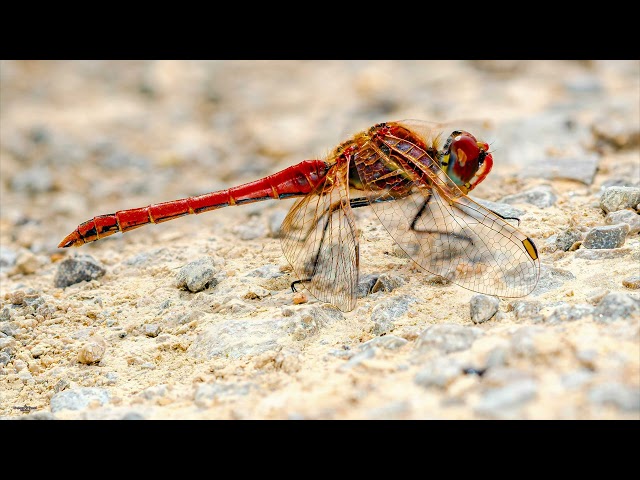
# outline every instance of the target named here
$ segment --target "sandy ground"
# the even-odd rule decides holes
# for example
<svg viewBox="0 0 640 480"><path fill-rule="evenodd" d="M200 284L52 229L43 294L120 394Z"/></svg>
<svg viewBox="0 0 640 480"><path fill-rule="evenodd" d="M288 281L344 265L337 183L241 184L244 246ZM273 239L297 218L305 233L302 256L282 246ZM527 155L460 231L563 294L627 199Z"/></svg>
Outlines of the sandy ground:
<svg viewBox="0 0 640 480"><path fill-rule="evenodd" d="M310 61L0 62L0 417L5 418L105 419L636 419L640 418L640 220L637 209L640 180L640 61ZM531 296L500 300L497 313L482 323L473 322L470 305L477 294L433 277L403 257L369 208L357 209L362 279L381 277L377 291L358 299L356 310L346 313L312 299L296 305L289 284L295 279L283 255L276 231L293 200L263 202L196 215L118 235L73 249L57 249L57 243L83 221L98 215L203 193L244 183L307 159L322 158L351 135L379 122L412 118L475 126L494 152L494 171L471 195L519 210L520 229L535 241L541 257L541 280ZM91 278L59 288L66 259L74 259ZM614 207L603 207L603 198L615 191Z"/></svg>

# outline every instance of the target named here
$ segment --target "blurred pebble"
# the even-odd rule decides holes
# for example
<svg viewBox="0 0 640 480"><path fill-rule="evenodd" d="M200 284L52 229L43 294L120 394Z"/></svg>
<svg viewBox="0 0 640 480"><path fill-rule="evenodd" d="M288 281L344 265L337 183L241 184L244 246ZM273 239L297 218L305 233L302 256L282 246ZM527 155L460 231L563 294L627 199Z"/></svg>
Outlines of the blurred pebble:
<svg viewBox="0 0 640 480"><path fill-rule="evenodd" d="M213 401L221 398L235 396L244 396L248 394L253 390L258 388L256 384L248 382L242 383L207 383L199 384L194 394L194 400L196 405L202 408L209 406Z"/></svg>
<svg viewBox="0 0 640 480"><path fill-rule="evenodd" d="M232 228L232 232L236 235L242 240L246 241L264 237L267 233L264 225L255 222L247 226L246 224L237 225Z"/></svg>
<svg viewBox="0 0 640 480"><path fill-rule="evenodd" d="M48 192L53 189L53 179L49 168L41 166L18 172L11 180L11 188L17 192L24 192L30 194L38 194Z"/></svg>
<svg viewBox="0 0 640 480"><path fill-rule="evenodd" d="M204 257L184 265L179 271L176 277L176 285L178 289L186 289L192 292L198 292L210 287L216 286L218 282L217 275L219 272L212 258L208 257Z"/></svg>
<svg viewBox="0 0 640 480"><path fill-rule="evenodd" d="M614 186L605 189L600 199L600 206L605 213L609 213L629 208L634 208L640 201L640 188L634 187L624 187Z"/></svg>
<svg viewBox="0 0 640 480"><path fill-rule="evenodd" d="M640 289L640 275L636 275L622 280L622 284L627 288L634 289Z"/></svg>
<svg viewBox="0 0 640 480"><path fill-rule="evenodd" d="M542 307L539 301L534 301L516 300L518 301L513 301L510 305L513 310L516 319L521 320L542 320L542 315L539 313Z"/></svg>
<svg viewBox="0 0 640 480"><path fill-rule="evenodd" d="M600 93L603 89L601 81L593 75L580 75L567 80L563 83L565 88L568 92L576 94L593 94Z"/></svg>
<svg viewBox="0 0 640 480"><path fill-rule="evenodd" d="M279 209L274 211L270 214L268 218L268 222L269 236L273 238L278 238L280 235L280 229L283 222L288 212L284 210Z"/></svg>
<svg viewBox="0 0 640 480"><path fill-rule="evenodd" d="M50 412L42 411L44 412L34 412L30 414L21 416L20 417L16 417L17 420L54 420L56 419L54 415Z"/></svg>
<svg viewBox="0 0 640 480"><path fill-rule="evenodd" d="M546 320L546 322L552 324L570 321L574 321L593 314L595 310L593 306L586 304L569 305L565 303L556 308L549 316Z"/></svg>
<svg viewBox="0 0 640 480"><path fill-rule="evenodd" d="M5 300L6 299L13 305L22 305L24 302L25 296L25 292L21 290L18 290L14 292L9 292L9 293L5 295Z"/></svg>
<svg viewBox="0 0 640 480"><path fill-rule="evenodd" d="M245 276L249 277L270 278L276 278L280 277L284 274L277 265L267 264L248 272Z"/></svg>
<svg viewBox="0 0 640 480"><path fill-rule="evenodd" d="M154 385L143 390L138 394L142 397L149 400L156 398L165 396L167 392L167 384L157 384L159 385Z"/></svg>
<svg viewBox="0 0 640 480"><path fill-rule="evenodd" d="M640 410L640 391L637 387L624 385L616 382L609 382L592 387L589 393L589 401L598 405L610 405L618 408L622 410L631 412Z"/></svg>
<svg viewBox="0 0 640 480"><path fill-rule="evenodd" d="M384 273L379 276L374 284L371 288L371 293L375 293L379 291L390 292L399 287L405 284L405 282L403 278L399 276Z"/></svg>
<svg viewBox="0 0 640 480"><path fill-rule="evenodd" d="M354 355L344 364L337 369L342 372L349 370L359 365L363 362L374 357L376 353L376 349L372 348L368 348Z"/></svg>
<svg viewBox="0 0 640 480"><path fill-rule="evenodd" d="M444 388L452 382L457 377L462 375L463 370L458 360L448 357L437 357L428 363L426 367L419 371L414 378L414 382L419 385L427 388L431 387Z"/></svg>
<svg viewBox="0 0 640 480"><path fill-rule="evenodd" d="M75 410L82 410L88 407L94 401L98 401L100 405L104 405L110 401L110 394L108 390L102 388L92 387L84 387L75 389L62 391L52 396L50 402L51 411L54 413L64 409Z"/></svg>
<svg viewBox="0 0 640 480"><path fill-rule="evenodd" d="M522 217L526 212L520 209L514 207L506 203L500 203L486 200L474 197L471 197L474 201L505 218L509 218L509 219Z"/></svg>
<svg viewBox="0 0 640 480"><path fill-rule="evenodd" d="M104 339L97 335L93 335L81 348L78 354L78 362L85 364L90 364L99 362L103 357L106 350L106 343Z"/></svg>
<svg viewBox="0 0 640 480"><path fill-rule="evenodd" d="M4 270L9 269L15 265L17 258L17 253L13 250L3 246L0 246L0 271Z"/></svg>
<svg viewBox="0 0 640 480"><path fill-rule="evenodd" d="M625 223L629 225L630 229L628 234L632 235L636 234L640 232L640 215L633 210L625 209L608 213L605 219L605 223L611 225Z"/></svg>
<svg viewBox="0 0 640 480"><path fill-rule="evenodd" d="M447 353L465 350L469 348L477 338L483 334L483 331L477 328L464 326L456 324L442 324L431 326L424 330L416 340L415 349L417 352L424 353L436 350Z"/></svg>
<svg viewBox="0 0 640 480"><path fill-rule="evenodd" d="M554 242L558 249L565 251L569 251L573 245L577 242L582 240L584 234L578 230L570 228L566 230L559 232L556 237Z"/></svg>
<svg viewBox="0 0 640 480"><path fill-rule="evenodd" d="M0 324L0 332L10 337L13 337L18 333L19 329L18 325L14 322L9 321L5 321L1 323Z"/></svg>
<svg viewBox="0 0 640 480"><path fill-rule="evenodd" d="M637 122L626 122L614 117L608 115L600 121L593 122L592 127L592 132L598 142L610 145L617 149L627 149L637 147L640 143L640 129Z"/></svg>
<svg viewBox="0 0 640 480"><path fill-rule="evenodd" d="M538 295L561 287L567 281L576 279L575 277L570 271L553 267L548 267L543 265L541 268L541 275L534 291L534 295Z"/></svg>
<svg viewBox="0 0 640 480"><path fill-rule="evenodd" d="M501 202L509 204L529 203L539 208L546 208L551 206L556 202L557 198L550 186L540 186L523 192L506 196L501 199Z"/></svg>
<svg viewBox="0 0 640 480"><path fill-rule="evenodd" d="M103 276L106 272L105 268L95 259L89 255L77 255L63 260L58 266L54 279L54 286L58 288L64 288L83 281L90 281Z"/></svg>
<svg viewBox="0 0 640 480"><path fill-rule="evenodd" d="M632 250L628 248L624 247L623 248L609 249L592 249L582 248L577 250L575 256L576 258L588 260L596 260L618 258L624 257L630 254Z"/></svg>
<svg viewBox="0 0 640 480"><path fill-rule="evenodd" d="M375 335L380 335L389 331L393 328L394 320L404 314L412 303L418 302L417 298L405 295L403 296L397 296L375 306L372 311L371 316L371 322L373 323L372 332Z"/></svg>
<svg viewBox="0 0 640 480"><path fill-rule="evenodd" d="M144 327L144 334L149 337L157 337L160 332L160 326L156 324L145 324Z"/></svg>
<svg viewBox="0 0 640 480"><path fill-rule="evenodd" d="M582 244L583 248L594 249L612 249L621 247L624 245L626 236L630 230L629 224L621 223L620 224L607 226L594 227L587 233Z"/></svg>
<svg viewBox="0 0 640 480"><path fill-rule="evenodd" d="M509 410L515 409L524 405L536 397L537 393L537 385L534 380L527 379L523 379L498 388L488 390L479 400L474 409L476 413L496 417L501 417L509 414Z"/></svg>
<svg viewBox="0 0 640 480"><path fill-rule="evenodd" d="M38 271L42 265L41 261L38 257L28 250L23 250L18 256L16 262L16 267L19 272L27 275L32 274Z"/></svg>
<svg viewBox="0 0 640 480"><path fill-rule="evenodd" d="M362 344L360 348L362 350L370 348L379 347L385 349L391 350L395 350L400 348L409 342L405 339L397 336L391 335L387 335L374 338Z"/></svg>
<svg viewBox="0 0 640 480"><path fill-rule="evenodd" d="M4 352L10 355L12 355L15 351L16 345L16 341L13 337L9 336L10 337L0 338L0 351Z"/></svg>
<svg viewBox="0 0 640 480"><path fill-rule="evenodd" d="M470 305L470 313L472 321L477 324L485 322L493 317L498 310L499 306L499 299L496 297L484 295L476 295L471 298Z"/></svg>
<svg viewBox="0 0 640 480"><path fill-rule="evenodd" d="M591 371L585 368L581 368L577 370L561 376L561 381L564 387L568 389L576 389L581 387L592 379L595 374Z"/></svg>
<svg viewBox="0 0 640 480"><path fill-rule="evenodd" d="M132 412L128 412L121 417L121 420L143 420L146 418L141 414L137 412L133 411Z"/></svg>
<svg viewBox="0 0 640 480"><path fill-rule="evenodd" d="M627 294L617 293L610 293L600 300L593 313L594 320L600 323L608 323L620 319L628 318L634 315L640 315L640 300L633 298Z"/></svg>
<svg viewBox="0 0 640 480"><path fill-rule="evenodd" d="M551 180L558 180L558 179L578 181L586 185L592 185L599 163L599 157L594 154L586 154L575 158L551 158L542 160L529 165L517 175L521 178L541 178Z"/></svg>

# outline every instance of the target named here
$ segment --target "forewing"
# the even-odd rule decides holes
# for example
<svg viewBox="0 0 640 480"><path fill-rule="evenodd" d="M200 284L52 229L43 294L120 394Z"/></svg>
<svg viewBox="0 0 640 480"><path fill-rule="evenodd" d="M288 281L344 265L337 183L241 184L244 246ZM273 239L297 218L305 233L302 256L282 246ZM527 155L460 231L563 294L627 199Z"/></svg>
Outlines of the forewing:
<svg viewBox="0 0 640 480"><path fill-rule="evenodd" d="M398 166L402 169L403 175L388 176L385 188L381 189L379 181L363 163L356 163L362 182L370 192L371 206L396 243L420 266L431 273L444 277L463 287L476 292L504 297L518 297L526 295L534 289L539 277L539 261L535 246L529 238L501 217L465 196L428 155L416 147L406 148L406 141L396 142L385 137L385 143L394 153L391 158L373 144L369 149L394 168Z"/></svg>
<svg viewBox="0 0 640 480"><path fill-rule="evenodd" d="M295 203L284 220L281 230L283 252L296 274L312 295L318 299L332 304L346 312L355 309L359 254L357 233L353 213L350 206L347 179L348 163L337 164L328 171L326 181L317 187L315 191L300 199Z"/></svg>

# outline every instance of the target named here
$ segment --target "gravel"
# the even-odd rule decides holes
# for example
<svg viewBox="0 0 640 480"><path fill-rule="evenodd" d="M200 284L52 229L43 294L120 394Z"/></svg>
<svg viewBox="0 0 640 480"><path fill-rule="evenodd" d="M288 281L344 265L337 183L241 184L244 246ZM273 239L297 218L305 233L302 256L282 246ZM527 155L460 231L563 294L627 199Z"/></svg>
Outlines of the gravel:
<svg viewBox="0 0 640 480"><path fill-rule="evenodd" d="M495 297L484 295L476 295L471 298L470 305L470 313L472 321L477 324L486 322L494 316L498 310L500 301L497 297Z"/></svg>
<svg viewBox="0 0 640 480"><path fill-rule="evenodd" d="M634 208L640 201L640 188L632 187L624 187L614 186L605 189L600 199L600 206L605 213L615 212L621 210L629 208Z"/></svg>
<svg viewBox="0 0 640 480"><path fill-rule="evenodd" d="M629 225L629 230L628 235L634 235L640 232L640 214L632 210L628 209L624 209L609 213L605 218L605 223L610 225L614 225L622 223Z"/></svg>
<svg viewBox="0 0 640 480"><path fill-rule="evenodd" d="M220 273L215 261L210 257L204 257L192 262L188 263L180 269L176 277L176 288L188 290L193 293L198 292L217 285L219 281L218 277Z"/></svg>
<svg viewBox="0 0 640 480"><path fill-rule="evenodd" d="M582 245L584 248L593 249L612 249L621 247L625 244L625 239L630 230L629 224L621 223L616 225L596 227L592 228L586 235Z"/></svg>
<svg viewBox="0 0 640 480"><path fill-rule="evenodd" d="M84 281L90 281L101 277L107 272L101 263L89 255L78 255L65 259L59 265L54 278L54 286L58 288L64 288L78 283Z"/></svg>

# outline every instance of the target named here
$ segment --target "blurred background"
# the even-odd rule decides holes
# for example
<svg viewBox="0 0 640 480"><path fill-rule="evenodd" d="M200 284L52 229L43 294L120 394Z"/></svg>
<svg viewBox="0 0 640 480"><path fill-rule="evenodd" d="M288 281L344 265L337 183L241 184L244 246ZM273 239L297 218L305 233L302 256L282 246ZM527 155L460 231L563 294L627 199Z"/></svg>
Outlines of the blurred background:
<svg viewBox="0 0 640 480"><path fill-rule="evenodd" d="M447 61L258 61L1 61L0 66L0 108L1 244L15 243L36 253L55 253L58 241L79 223L97 215L203 193L244 183L307 159L323 157L349 136L378 122L413 118L465 127L491 144L495 160L494 171L475 194L494 201L508 192L503 179L519 175L547 157L573 159L606 154L608 148L623 149L637 144L640 119L640 61ZM640 173L628 170L611 173L621 182L638 183ZM222 215L251 215L265 206L258 204ZM216 215L209 219L189 225L215 229Z"/></svg>

